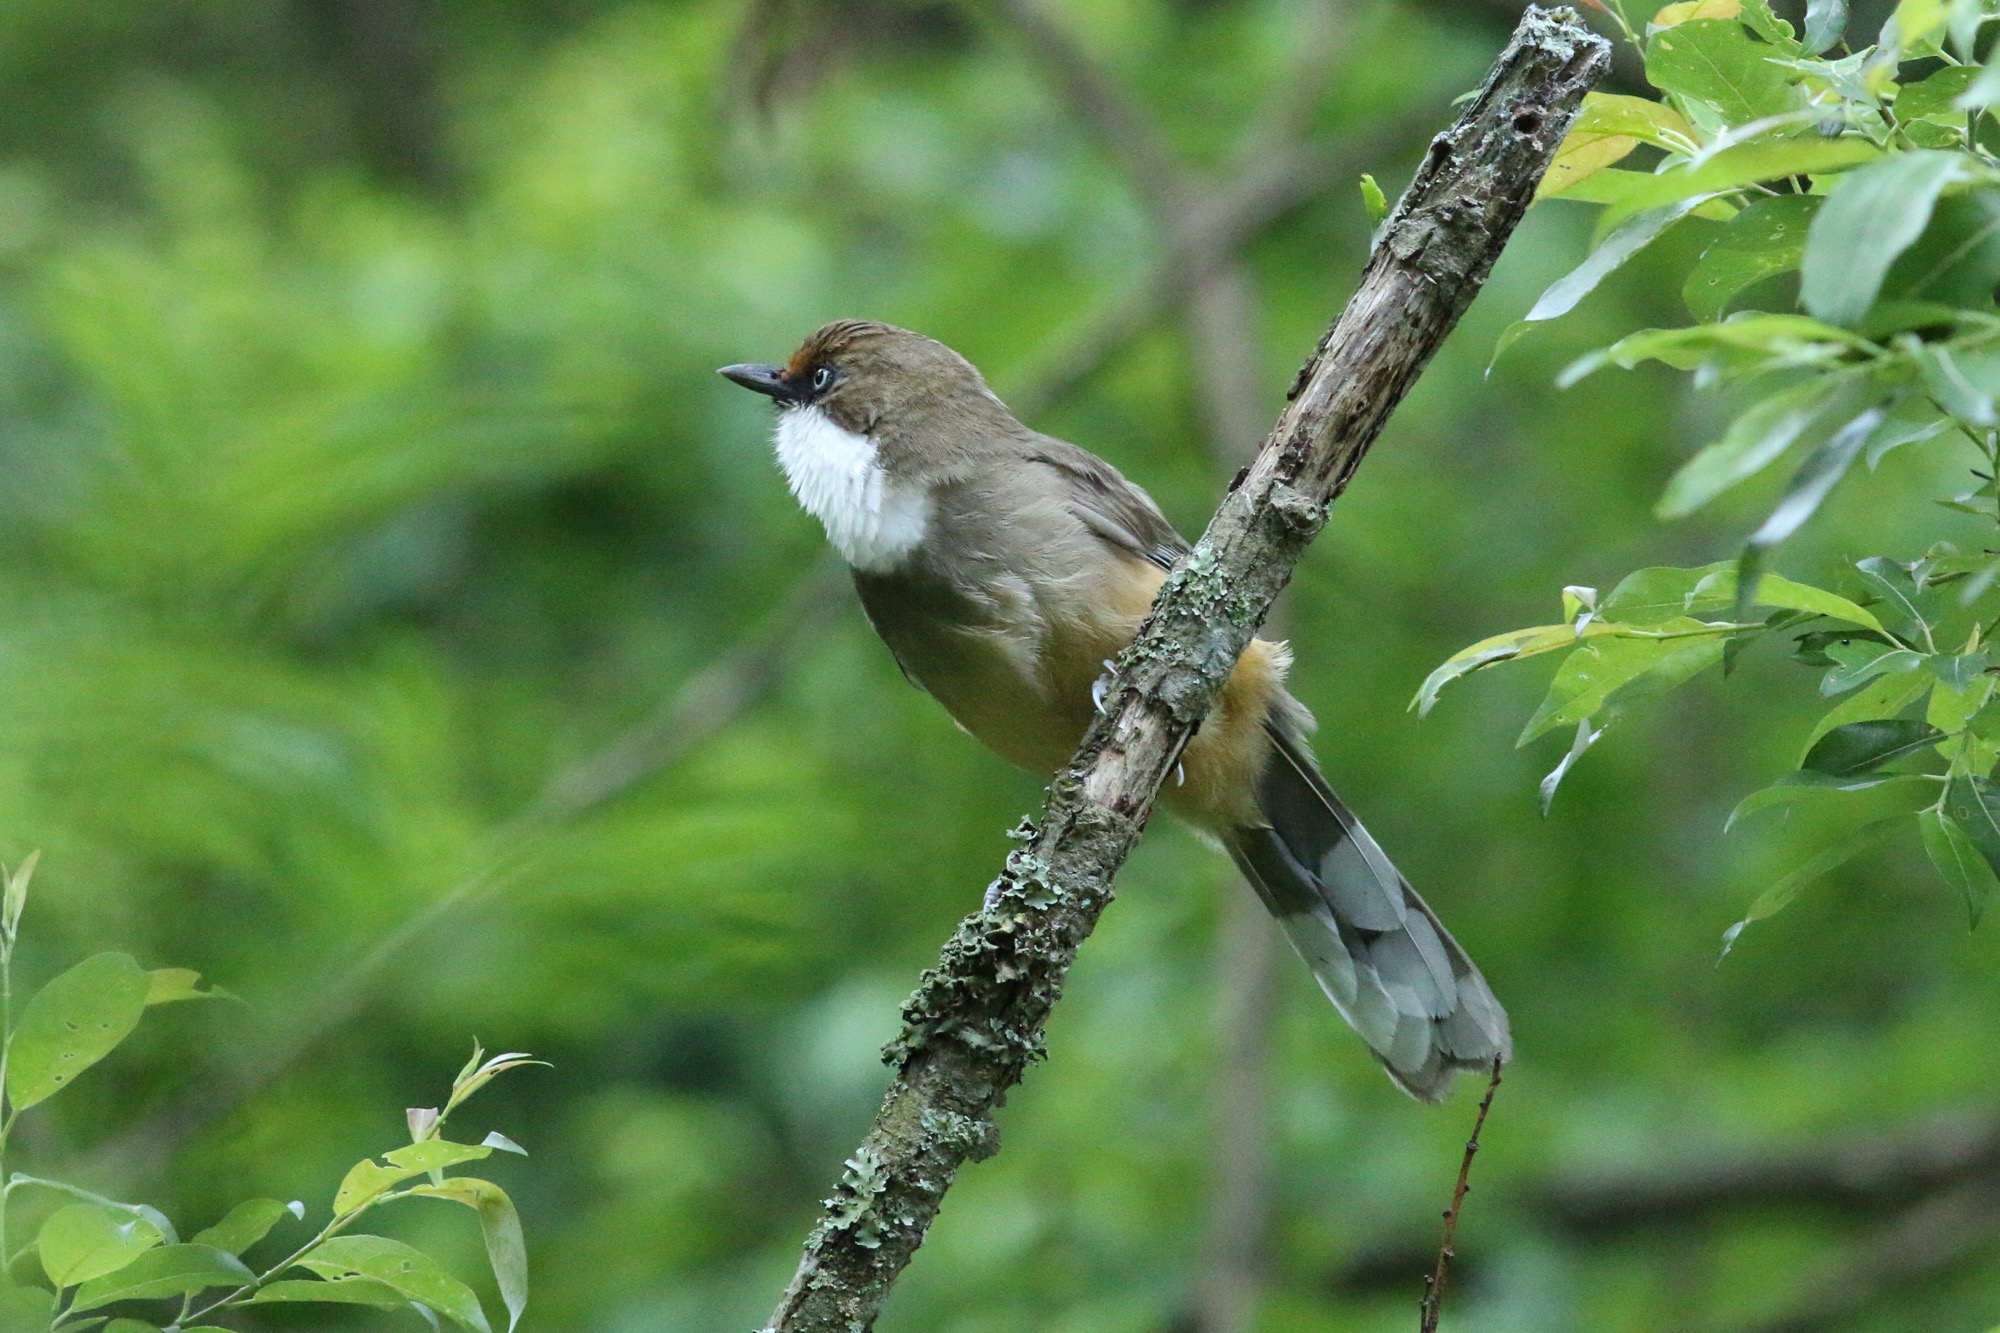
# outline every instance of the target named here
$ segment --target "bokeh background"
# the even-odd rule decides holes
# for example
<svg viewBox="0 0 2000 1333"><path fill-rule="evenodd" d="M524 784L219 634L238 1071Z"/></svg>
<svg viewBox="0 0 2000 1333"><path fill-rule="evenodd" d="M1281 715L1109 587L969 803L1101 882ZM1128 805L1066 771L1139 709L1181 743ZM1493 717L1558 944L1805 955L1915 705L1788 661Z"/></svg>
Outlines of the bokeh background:
<svg viewBox="0 0 2000 1333"><path fill-rule="evenodd" d="M524 1209L534 1268L529 1330L749 1330L769 1312L818 1204L874 1108L899 1000L992 873L1039 787L960 736L876 644L768 455L769 406L714 377L720 363L781 358L821 320L859 314L918 327L959 347L1037 424L1111 457L1193 532L1359 270L1369 233L1357 173L1397 190L1516 17L1466 0L1073 0L1045 13L967 0L11 0L0 7L0 858L44 849L22 964L32 981L99 947L199 968L247 1003L173 1009L23 1127L10 1166L157 1203L194 1228L249 1193L325 1203L349 1162L400 1141L403 1107L434 1104L474 1039L554 1062L507 1076L461 1115L532 1150L493 1169ZM1638 325L1685 321L1674 296L1705 225L1693 222L1486 373L1496 335L1587 248L1588 208L1537 208L1455 337L1394 421L1301 570L1284 610L1327 771L1477 957L1512 1012L1520 1054L1485 1133L1446 1327L1461 1330L1984 1329L2000 1319L1997 948L1905 846L1852 863L1715 964L1719 936L1753 894L1847 821L1807 811L1722 833L1733 801L1788 767L1817 702L1811 673L1755 656L1611 731L1541 817L1534 788L1563 746L1512 747L1547 671L1526 665L1455 686L1425 722L1404 708L1428 669L1472 638L1554 617L1559 586L1726 557L1768 492L1667 529L1650 517L1656 489L1727 407L1666 374L1608 372L1558 393L1564 362ZM880 1325L885 1333L1277 1333L1408 1328L1478 1089L1431 1110L1398 1096L1255 915L1224 862L1164 821L1149 833L1050 1030L1049 1056L1003 1110L1004 1151L967 1172ZM1778 562L1820 580L1847 548L1922 550L1953 458L1905 449ZM458 1209L386 1220L477 1273L478 1237ZM265 1328L417 1323L307 1310L268 1316Z"/></svg>

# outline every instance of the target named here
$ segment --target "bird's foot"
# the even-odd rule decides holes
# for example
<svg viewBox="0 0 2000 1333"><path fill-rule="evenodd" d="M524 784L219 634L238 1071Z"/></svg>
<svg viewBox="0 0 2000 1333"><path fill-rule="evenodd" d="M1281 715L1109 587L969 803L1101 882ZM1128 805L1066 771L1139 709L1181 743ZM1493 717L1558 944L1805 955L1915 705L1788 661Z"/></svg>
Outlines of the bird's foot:
<svg viewBox="0 0 2000 1333"><path fill-rule="evenodd" d="M1105 672L1093 683L1091 692L1095 711L1100 715L1105 712L1105 700L1114 677L1115 667L1113 660L1106 659L1102 662Z"/></svg>

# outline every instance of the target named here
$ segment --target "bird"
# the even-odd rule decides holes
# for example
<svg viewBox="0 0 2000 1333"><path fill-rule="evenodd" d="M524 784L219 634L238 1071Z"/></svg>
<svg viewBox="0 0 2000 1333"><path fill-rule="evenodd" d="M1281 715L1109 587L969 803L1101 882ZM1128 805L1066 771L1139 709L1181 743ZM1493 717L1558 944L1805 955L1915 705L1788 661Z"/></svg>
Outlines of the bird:
<svg viewBox="0 0 2000 1333"><path fill-rule="evenodd" d="M720 375L776 403L775 454L791 491L846 562L865 614L910 681L933 696L962 729L1004 759L1036 775L1049 775L1068 762L1100 707L1109 662L1132 641L1172 566L1192 549L1147 493L1094 453L1023 425L967 359L935 339L882 322L841 318L814 331L784 364L730 364ZM1164 807L1227 850L1331 1000L1399 1087L1421 1101L1441 1101L1459 1071L1489 1071L1512 1056L1508 1018L1479 969L1328 784L1309 745L1313 716L1284 687L1293 656L1286 643L1252 639L1159 796Z"/></svg>

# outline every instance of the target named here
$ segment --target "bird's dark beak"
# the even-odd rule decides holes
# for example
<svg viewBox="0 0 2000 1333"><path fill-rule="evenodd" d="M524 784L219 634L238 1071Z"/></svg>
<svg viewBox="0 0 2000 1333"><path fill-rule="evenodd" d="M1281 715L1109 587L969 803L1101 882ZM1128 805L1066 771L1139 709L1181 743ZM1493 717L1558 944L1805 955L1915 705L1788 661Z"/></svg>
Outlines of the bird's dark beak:
<svg viewBox="0 0 2000 1333"><path fill-rule="evenodd" d="M719 374L740 386L770 397L782 403L792 401L795 395L783 381L783 367L761 364L738 364L720 368Z"/></svg>

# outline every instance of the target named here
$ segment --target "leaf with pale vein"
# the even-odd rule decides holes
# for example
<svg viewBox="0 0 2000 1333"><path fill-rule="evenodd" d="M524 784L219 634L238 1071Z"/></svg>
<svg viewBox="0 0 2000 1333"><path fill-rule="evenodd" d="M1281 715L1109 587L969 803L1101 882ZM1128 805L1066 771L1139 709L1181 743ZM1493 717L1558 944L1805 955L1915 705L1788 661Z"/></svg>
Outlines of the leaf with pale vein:
<svg viewBox="0 0 2000 1333"><path fill-rule="evenodd" d="M1995 882L1994 873L1979 849L1958 820L1937 808L1920 812L1919 822L1926 853L1939 874L1960 896L1966 907L1971 928L1976 928Z"/></svg>
<svg viewBox="0 0 2000 1333"><path fill-rule="evenodd" d="M1850 172L1837 183L1812 221L1801 269L1801 301L1810 313L1833 324L1858 325L1873 304L1892 263L1923 233L1939 195L1966 170L1957 154L1909 150Z"/></svg>
<svg viewBox="0 0 2000 1333"><path fill-rule="evenodd" d="M451 1200L472 1208L478 1217L491 1268L509 1314L508 1329L512 1332L526 1307L528 1296L527 1252L518 1213L513 1202L500 1186L480 1178L458 1177L439 1184L414 1187L413 1195Z"/></svg>
<svg viewBox="0 0 2000 1333"><path fill-rule="evenodd" d="M356 1275L377 1279L412 1300L478 1333L492 1332L473 1290L444 1270L432 1257L401 1242L374 1235L342 1235L323 1242L300 1259L299 1265L328 1278Z"/></svg>
<svg viewBox="0 0 2000 1333"><path fill-rule="evenodd" d="M1893 761L1928 749L1944 738L1944 733L1923 720L1891 718L1848 723L1834 728L1816 741L1806 756L1803 767L1810 770L1840 776L1850 776L1871 771Z"/></svg>
<svg viewBox="0 0 2000 1333"><path fill-rule="evenodd" d="M205 1244L179 1244L151 1250L118 1271L79 1287L71 1308L83 1312L123 1300L152 1299L184 1295L215 1287L248 1286L256 1277L237 1257Z"/></svg>
<svg viewBox="0 0 2000 1333"><path fill-rule="evenodd" d="M1724 932L1718 965L1729 953L1745 928L1754 922L1767 919L1787 907L1805 887L1873 845L1895 824L1901 822L1902 815L1869 823L1823 850L1773 884L1754 900L1743 917Z"/></svg>
<svg viewBox="0 0 2000 1333"><path fill-rule="evenodd" d="M1725 822L1724 833L1729 832L1739 822L1765 809L1820 794L1837 793L1854 793L1901 785L1917 789L1934 789L1933 780L1921 774L1887 774L1875 773L1841 776L1810 771L1800 771L1787 774L1775 782L1743 798L1732 811Z"/></svg>

